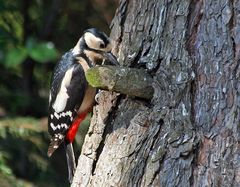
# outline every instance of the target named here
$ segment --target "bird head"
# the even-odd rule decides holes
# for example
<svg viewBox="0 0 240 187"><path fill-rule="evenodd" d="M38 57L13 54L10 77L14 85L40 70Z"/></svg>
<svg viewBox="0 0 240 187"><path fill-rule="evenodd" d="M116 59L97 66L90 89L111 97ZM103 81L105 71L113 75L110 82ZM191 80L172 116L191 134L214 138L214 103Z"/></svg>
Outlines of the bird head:
<svg viewBox="0 0 240 187"><path fill-rule="evenodd" d="M86 56L93 64L94 65L101 63L103 60L107 60L109 62L113 65L117 65L119 64L116 58L111 52L113 47L113 43L111 39L104 33L100 31L95 28L91 28L91 29L86 30L75 47L74 46L73 53L76 55L80 55L82 54Z"/></svg>

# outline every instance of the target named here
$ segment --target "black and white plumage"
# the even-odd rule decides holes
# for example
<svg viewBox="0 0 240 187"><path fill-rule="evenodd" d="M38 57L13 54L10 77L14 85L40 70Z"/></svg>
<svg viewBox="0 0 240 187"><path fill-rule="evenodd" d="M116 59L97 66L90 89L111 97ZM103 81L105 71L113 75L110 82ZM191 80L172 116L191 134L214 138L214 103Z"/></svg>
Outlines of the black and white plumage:
<svg viewBox="0 0 240 187"><path fill-rule="evenodd" d="M78 63L75 60L74 56L72 55L72 51L65 54L62 58L59 63L56 67L53 75L50 95L49 104L49 119L48 117L49 125L49 132L52 137L51 143L49 147L48 155L51 156L52 152L63 142L66 134L69 127L72 123L77 114L79 108L83 100L83 99L87 85L87 82L85 76L83 67Z"/></svg>
<svg viewBox="0 0 240 187"><path fill-rule="evenodd" d="M63 55L60 61L56 66L53 73L49 98L49 108L48 127L50 135L52 136L48 151L48 156L51 156L54 151L59 147L61 143L65 143L68 164L69 168L69 179L71 182L75 168L75 160L71 144L77 131L79 120L81 121L81 115L86 115L92 107L94 103L94 98L97 90L88 85L85 76L85 71L104 59L106 59L114 65L119 64L111 52L112 48L112 42L104 33L93 28L85 31L83 35L79 40L75 47Z"/></svg>

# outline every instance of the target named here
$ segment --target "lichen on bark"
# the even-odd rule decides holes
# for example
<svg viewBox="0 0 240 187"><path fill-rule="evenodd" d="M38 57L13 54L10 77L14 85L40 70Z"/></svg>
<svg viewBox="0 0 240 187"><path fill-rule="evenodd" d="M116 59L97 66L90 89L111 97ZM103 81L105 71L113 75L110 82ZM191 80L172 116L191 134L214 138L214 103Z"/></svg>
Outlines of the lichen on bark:
<svg viewBox="0 0 240 187"><path fill-rule="evenodd" d="M114 91L134 97L138 97L151 100L153 93L152 83L153 81L152 77L143 69L129 68L120 67L112 66L98 66L87 70L86 75L87 80L91 86L99 88L105 90Z"/></svg>

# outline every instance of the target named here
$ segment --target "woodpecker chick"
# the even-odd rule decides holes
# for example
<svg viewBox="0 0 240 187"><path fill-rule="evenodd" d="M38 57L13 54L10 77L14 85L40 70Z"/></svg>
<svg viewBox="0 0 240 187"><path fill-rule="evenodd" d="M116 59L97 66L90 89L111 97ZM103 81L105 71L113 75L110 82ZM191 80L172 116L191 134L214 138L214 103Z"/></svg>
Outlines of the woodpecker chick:
<svg viewBox="0 0 240 187"><path fill-rule="evenodd" d="M72 181L75 170L75 160L72 143L77 132L79 126L86 116L92 109L94 102L94 98L96 94L96 89L90 86L87 82L85 76L85 72L91 67L101 63L103 60L107 60L114 65L118 65L116 58L111 52L113 46L112 41L108 38L106 34L94 28L85 31L83 35L79 40L75 47L63 55L60 61L56 66L53 73L49 98L49 107L48 128L49 132L52 137L48 150L48 156L50 157L57 148L63 143L65 147L69 174L69 181Z"/></svg>

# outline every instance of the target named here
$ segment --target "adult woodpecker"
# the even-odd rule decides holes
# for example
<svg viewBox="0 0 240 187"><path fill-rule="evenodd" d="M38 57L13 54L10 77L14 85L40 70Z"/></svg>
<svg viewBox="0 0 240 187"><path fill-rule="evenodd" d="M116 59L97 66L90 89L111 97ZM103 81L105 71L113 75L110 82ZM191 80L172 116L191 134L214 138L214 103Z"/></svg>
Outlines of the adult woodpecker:
<svg viewBox="0 0 240 187"><path fill-rule="evenodd" d="M79 40L75 47L63 55L59 63L57 64L53 73L49 98L49 106L48 129L52 138L48 150L48 156L50 157L57 148L63 143L66 150L66 154L69 176L69 181L72 182L72 181L76 166L72 143L77 132L79 126L86 116L88 112L90 112L93 106L96 93L96 89L90 86L87 82L85 76L86 70L104 60L107 60L114 65L118 64L115 56L111 53L112 47L112 43L105 33L101 32L94 28L85 31L83 35Z"/></svg>

